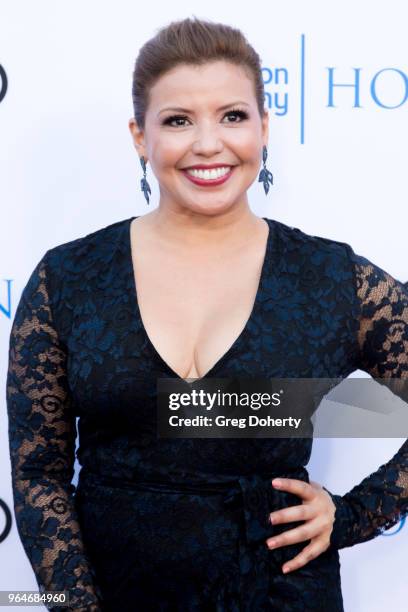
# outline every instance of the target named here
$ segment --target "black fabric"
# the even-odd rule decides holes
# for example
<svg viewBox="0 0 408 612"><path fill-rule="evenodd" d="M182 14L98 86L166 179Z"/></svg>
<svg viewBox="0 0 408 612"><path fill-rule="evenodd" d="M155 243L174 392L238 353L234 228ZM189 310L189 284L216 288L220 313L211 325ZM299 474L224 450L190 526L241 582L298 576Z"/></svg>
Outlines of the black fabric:
<svg viewBox="0 0 408 612"><path fill-rule="evenodd" d="M10 334L7 403L15 515L20 537L41 590L69 590L72 610L193 612L284 611L343 611L338 549L371 539L406 516L408 504L408 442L389 461L343 497L331 492L337 510L330 548L307 565L285 575L280 568L308 542L268 550L265 539L295 524L271 525L266 518L272 510L300 503L299 497L272 488L271 479L278 475L308 480L307 466L313 440L304 438L238 439L157 439L156 426L156 378L178 376L156 351L143 327L137 303L130 244L130 217L47 251L35 267L23 291ZM343 378L359 368L377 378L400 377L399 395L407 400L408 356L408 287L356 252L346 243L312 235L267 218L269 233L264 263L253 310L241 334L205 376L316 377ZM79 445L76 455L82 467L77 489L71 484L74 469L77 416Z"/></svg>

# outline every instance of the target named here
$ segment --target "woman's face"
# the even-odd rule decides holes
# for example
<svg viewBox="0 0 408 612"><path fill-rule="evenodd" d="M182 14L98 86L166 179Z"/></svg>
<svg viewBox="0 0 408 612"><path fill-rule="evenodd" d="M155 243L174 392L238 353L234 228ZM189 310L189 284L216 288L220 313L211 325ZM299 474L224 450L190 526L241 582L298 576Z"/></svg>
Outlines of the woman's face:
<svg viewBox="0 0 408 612"><path fill-rule="evenodd" d="M259 114L252 81L243 68L227 62L218 60L199 66L181 64L163 75L150 90L150 99L146 113L144 131L140 130L133 118L128 122L139 157L143 155L157 178L160 188L160 206L168 206L174 210L186 209L203 214L218 213L233 206L247 204L247 190L257 177L262 159L262 147L268 143L268 113L262 119ZM209 166L222 164L222 169L203 175L195 171L195 177L186 171L193 166ZM227 170L226 181L220 177ZM201 178L201 184L196 180Z"/></svg>

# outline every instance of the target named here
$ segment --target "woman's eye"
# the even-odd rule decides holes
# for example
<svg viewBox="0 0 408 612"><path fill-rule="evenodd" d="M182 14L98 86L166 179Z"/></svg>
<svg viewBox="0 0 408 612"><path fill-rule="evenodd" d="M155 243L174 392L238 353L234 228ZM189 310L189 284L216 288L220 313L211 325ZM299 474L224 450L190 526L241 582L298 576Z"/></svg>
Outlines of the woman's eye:
<svg viewBox="0 0 408 612"><path fill-rule="evenodd" d="M181 123L174 124L174 122L178 122L180 121L182 122L186 120L187 118L184 116L174 116L167 118L164 122L165 125L169 125L173 127L175 127L179 126L183 127L184 125L185 124Z"/></svg>
<svg viewBox="0 0 408 612"><path fill-rule="evenodd" d="M231 111L227 112L225 116L234 116L239 117L241 121L228 121L228 123L238 123L247 118L248 118L247 112L238 110L236 111Z"/></svg>

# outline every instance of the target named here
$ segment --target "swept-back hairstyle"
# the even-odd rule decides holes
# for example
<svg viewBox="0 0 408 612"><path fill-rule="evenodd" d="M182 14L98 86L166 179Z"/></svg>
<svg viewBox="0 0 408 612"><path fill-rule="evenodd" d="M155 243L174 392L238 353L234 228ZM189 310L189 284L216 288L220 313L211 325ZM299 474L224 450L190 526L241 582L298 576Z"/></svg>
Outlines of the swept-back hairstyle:
<svg viewBox="0 0 408 612"><path fill-rule="evenodd" d="M254 91L260 116L264 115L264 86L262 74L260 57L247 40L240 30L227 25L194 18L187 19L172 22L158 31L156 35L145 43L141 48L136 59L133 73L132 96L134 111L134 116L140 128L144 130L146 110L148 106L150 89L163 74L182 63L198 65L217 60L225 60L244 68L254 84Z"/></svg>

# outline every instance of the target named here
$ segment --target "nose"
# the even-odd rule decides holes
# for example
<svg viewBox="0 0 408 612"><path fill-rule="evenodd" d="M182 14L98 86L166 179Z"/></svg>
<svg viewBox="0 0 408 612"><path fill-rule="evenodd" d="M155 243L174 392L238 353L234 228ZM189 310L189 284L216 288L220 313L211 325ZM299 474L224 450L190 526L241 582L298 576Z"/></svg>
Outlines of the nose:
<svg viewBox="0 0 408 612"><path fill-rule="evenodd" d="M207 157L211 157L215 154L220 153L223 149L223 143L219 136L217 129L213 127L206 126L201 128L192 146L192 152L197 155L203 155Z"/></svg>

